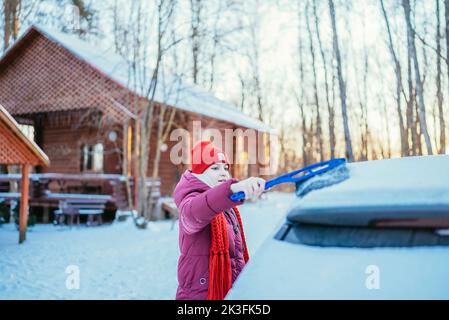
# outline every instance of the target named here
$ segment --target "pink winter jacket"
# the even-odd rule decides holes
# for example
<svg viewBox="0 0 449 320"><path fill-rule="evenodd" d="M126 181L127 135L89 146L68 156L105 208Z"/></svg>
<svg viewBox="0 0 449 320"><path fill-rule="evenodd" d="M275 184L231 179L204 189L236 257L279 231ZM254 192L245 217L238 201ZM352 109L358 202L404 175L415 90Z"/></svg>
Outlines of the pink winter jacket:
<svg viewBox="0 0 449 320"><path fill-rule="evenodd" d="M209 283L209 255L211 235L210 223L217 213L224 212L227 222L232 272L232 284L235 280L245 265L243 254L243 244L237 219L232 208L244 202L233 202L228 198L232 193L229 186L239 180L230 179L212 188L194 176L188 169L182 176L174 191L174 200L179 210L179 239L180 255L178 263L178 287L175 299L203 300L207 299L207 295Z"/></svg>

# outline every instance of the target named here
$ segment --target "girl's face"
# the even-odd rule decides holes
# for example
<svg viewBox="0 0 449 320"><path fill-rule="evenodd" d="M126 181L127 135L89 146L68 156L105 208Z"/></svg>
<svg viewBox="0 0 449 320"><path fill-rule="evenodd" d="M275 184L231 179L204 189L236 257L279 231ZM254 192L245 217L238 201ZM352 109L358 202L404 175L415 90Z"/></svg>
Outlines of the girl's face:
<svg viewBox="0 0 449 320"><path fill-rule="evenodd" d="M215 163L209 167L205 170L204 174L208 175L208 176L213 184L213 185L217 185L231 178L229 170L229 165L224 163Z"/></svg>

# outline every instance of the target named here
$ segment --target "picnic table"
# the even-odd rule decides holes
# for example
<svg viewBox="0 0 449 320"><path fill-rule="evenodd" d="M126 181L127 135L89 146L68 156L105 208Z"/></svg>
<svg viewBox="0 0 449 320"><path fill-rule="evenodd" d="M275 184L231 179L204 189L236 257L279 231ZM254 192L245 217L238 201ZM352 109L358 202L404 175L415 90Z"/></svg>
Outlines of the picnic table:
<svg viewBox="0 0 449 320"><path fill-rule="evenodd" d="M106 207L106 203L113 198L109 195L76 194L64 193L50 193L45 196L49 199L59 201L59 208L55 212L55 223L59 224L63 223L65 216L70 218L69 224L72 225L76 217L77 223L78 225L80 222L80 215L88 215L87 225L92 225L95 223L94 219L96 216L98 224L102 224L102 215Z"/></svg>
<svg viewBox="0 0 449 320"><path fill-rule="evenodd" d="M102 223L102 215L106 208L114 207L122 211L131 210L132 200L134 188L133 183L133 178L117 174L105 174L85 173L81 174L57 173L30 174L30 190L29 194L31 207L40 207L44 209L44 221L48 221L49 209L54 207L55 223L62 223L67 216L69 225L76 219L79 224L80 215L88 215L88 225L94 224L95 217L99 225ZM16 192L2 192L9 190L9 184L16 181L20 186L21 178L21 174L0 174L0 199L4 199L8 201L20 199L20 193ZM160 180L147 179L146 184L149 189L153 186L155 187L148 200L152 203L157 203L160 196ZM93 190L87 190L89 186L96 186L95 193L88 193ZM128 192L127 186L127 179L129 184L131 193ZM71 192L72 190L80 192Z"/></svg>

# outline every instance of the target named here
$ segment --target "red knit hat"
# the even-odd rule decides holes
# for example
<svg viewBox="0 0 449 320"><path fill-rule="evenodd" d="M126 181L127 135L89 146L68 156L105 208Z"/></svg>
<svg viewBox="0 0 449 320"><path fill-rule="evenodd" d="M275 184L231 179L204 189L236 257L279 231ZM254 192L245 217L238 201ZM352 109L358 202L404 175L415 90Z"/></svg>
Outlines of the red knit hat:
<svg viewBox="0 0 449 320"><path fill-rule="evenodd" d="M192 172L199 174L203 173L208 167L216 163L223 163L230 164L225 154L221 149L217 147L210 141L199 141L192 149Z"/></svg>

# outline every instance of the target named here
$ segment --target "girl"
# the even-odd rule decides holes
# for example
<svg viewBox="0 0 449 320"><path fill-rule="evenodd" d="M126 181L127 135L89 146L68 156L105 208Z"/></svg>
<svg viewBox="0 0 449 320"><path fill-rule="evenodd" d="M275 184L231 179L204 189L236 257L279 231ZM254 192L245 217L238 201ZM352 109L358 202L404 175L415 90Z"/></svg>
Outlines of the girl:
<svg viewBox="0 0 449 320"><path fill-rule="evenodd" d="M187 170L182 176L174 191L174 199L179 211L179 244L181 253L178 263L178 286L176 299L220 300L224 298L249 258L241 217L237 208L243 201L233 202L228 197L234 193L241 191L245 192L245 199L257 199L265 189L265 180L253 177L245 180L239 181L230 177L228 160L223 151L215 146L209 141L201 141L192 150L192 170Z"/></svg>

